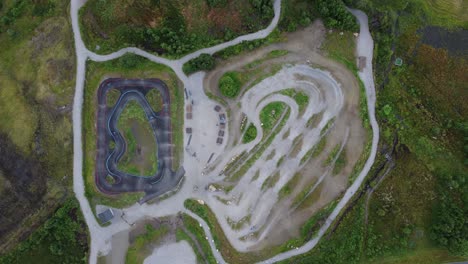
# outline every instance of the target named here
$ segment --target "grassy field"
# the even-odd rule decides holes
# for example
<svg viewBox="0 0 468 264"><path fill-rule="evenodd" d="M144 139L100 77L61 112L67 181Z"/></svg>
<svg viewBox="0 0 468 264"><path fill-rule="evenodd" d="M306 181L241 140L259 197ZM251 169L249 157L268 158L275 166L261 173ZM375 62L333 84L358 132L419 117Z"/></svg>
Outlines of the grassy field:
<svg viewBox="0 0 468 264"><path fill-rule="evenodd" d="M107 53L128 46L137 46L168 57L178 57L201 48L214 45L232 39L237 36L256 31L265 27L269 24L273 16L273 7L271 1L251 1L247 0L231 1L180 0L172 1L165 0L159 1L138 1L140 2L109 0L105 1L89 0L80 11L80 22L82 26L82 35L89 48L103 53Z"/></svg>
<svg viewBox="0 0 468 264"><path fill-rule="evenodd" d="M7 254L0 256L0 264L29 263L85 263L88 248L87 227L80 210L77 200L71 199L64 202L62 207L52 214L50 218L46 221L44 225L34 232L31 236L21 243L18 247Z"/></svg>
<svg viewBox="0 0 468 264"><path fill-rule="evenodd" d="M154 248L162 239L168 232L168 228L166 226L162 226L157 229L153 228L150 224L145 225L146 232L138 236L135 239L129 246L126 257L125 263L130 264L139 264L144 262L145 258L149 256L152 252Z"/></svg>
<svg viewBox="0 0 468 264"><path fill-rule="evenodd" d="M127 145L126 151L117 165L119 170L137 175L146 176L151 176L155 174L157 170L157 144L151 127L144 111L137 101L131 99L122 112L117 125L118 129L123 132L124 138Z"/></svg>
<svg viewBox="0 0 468 264"><path fill-rule="evenodd" d="M182 217L184 226L190 234L194 236L196 241L192 240L185 231L183 236L179 235L179 239L183 239L188 240L194 250L197 254L197 258L199 261L202 257L199 252L196 248L194 244L196 242L199 244L208 263L216 263L216 260L211 250L211 247L206 239L206 235L201 227L200 227L198 222L187 214L183 214Z"/></svg>
<svg viewBox="0 0 468 264"><path fill-rule="evenodd" d="M139 193L131 193L114 196L108 196L102 194L95 188L94 177L96 138L95 124L96 98L96 91L101 81L109 77L136 78L158 78L164 81L169 87L171 99L171 109L173 133L173 142L175 146L174 168L179 168L182 156L183 126L183 92L178 79L175 74L168 68L162 65L156 64L135 55L127 55L119 59L102 63L91 62L87 65L86 84L84 99L83 121L84 131L84 153L85 157L84 166L84 174L86 186L86 194L89 200L92 205L101 204L118 207L128 206L136 202L143 195Z"/></svg>
<svg viewBox="0 0 468 264"><path fill-rule="evenodd" d="M0 183L4 182L0 196L0 255L12 248L39 227L60 206L71 191L72 169L72 152L71 107L73 96L75 65L73 38L68 14L69 2L63 1L49 1L49 5L37 1L17 0L1 1L0 16L0 146L3 154L0 163ZM45 251L36 261L47 258L49 254Z"/></svg>

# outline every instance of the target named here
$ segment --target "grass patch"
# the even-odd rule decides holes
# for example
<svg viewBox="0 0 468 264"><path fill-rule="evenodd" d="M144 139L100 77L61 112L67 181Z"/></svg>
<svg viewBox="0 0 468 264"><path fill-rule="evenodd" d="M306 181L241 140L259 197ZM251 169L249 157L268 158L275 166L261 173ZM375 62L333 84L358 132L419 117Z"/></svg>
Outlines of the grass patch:
<svg viewBox="0 0 468 264"><path fill-rule="evenodd" d="M157 89L150 89L146 95L145 94L146 99L154 112L158 112L162 110L163 108L163 99L159 90Z"/></svg>
<svg viewBox="0 0 468 264"><path fill-rule="evenodd" d="M294 189L295 189L299 182L302 176L302 174L298 172L296 172L292 178L281 188L278 194L279 200L280 200L290 195Z"/></svg>
<svg viewBox="0 0 468 264"><path fill-rule="evenodd" d="M333 169L332 172L333 175L336 175L341 172L346 165L346 151L344 148L341 153L339 155L336 161Z"/></svg>
<svg viewBox="0 0 468 264"><path fill-rule="evenodd" d="M301 191L301 192L296 195L293 200L292 205L294 207L300 205L306 198L310 191L317 181L317 178L313 178Z"/></svg>
<svg viewBox="0 0 468 264"><path fill-rule="evenodd" d="M308 151L306 153L301 159L300 164L302 164L309 160L311 157L314 158L318 157L323 151L325 149L326 143L327 142L326 137L322 137L319 142Z"/></svg>
<svg viewBox="0 0 468 264"><path fill-rule="evenodd" d="M121 94L119 90L115 89L109 89L107 92L107 96L106 100L107 104L107 107L113 107L117 102L120 95Z"/></svg>
<svg viewBox="0 0 468 264"><path fill-rule="evenodd" d="M73 199L69 199L45 222L43 226L38 229L26 240L20 243L18 247L7 254L0 256L0 263L30 263L33 258L35 263L61 263L65 262L72 263L84 263L87 256L88 247L87 230L86 224L80 211L78 201Z"/></svg>
<svg viewBox="0 0 468 264"><path fill-rule="evenodd" d="M198 222L187 214L182 214L183 223L188 232L193 235L202 249L208 263L217 263L210 246L208 242L205 237L206 237L204 230L200 227ZM191 246L195 249L196 247ZM197 257L198 259L198 254Z"/></svg>
<svg viewBox="0 0 468 264"><path fill-rule="evenodd" d="M241 83L238 76L240 74L237 72L227 72L220 78L219 83L219 89L222 95L229 98L234 98L238 96L240 92L241 84Z"/></svg>
<svg viewBox="0 0 468 264"><path fill-rule="evenodd" d="M324 161L322 165L325 166L326 166L330 165L337 155L341 147L341 144L336 144L328 155L326 160Z"/></svg>
<svg viewBox="0 0 468 264"><path fill-rule="evenodd" d="M101 81L107 77L138 78L158 78L164 81L169 87L171 102L171 124L174 131L172 141L175 146L174 153L174 169L179 166L183 148L183 113L184 109L183 100L183 91L179 84L180 83L174 72L167 67L152 62L136 55L126 55L118 59L101 63L95 62L89 62L87 68L83 110L84 162L85 193L93 209L95 204L102 204L114 207L121 208L133 204L143 196L139 193L132 193L122 194L115 196L108 196L99 192L95 186L94 179L96 136L95 123L97 101L96 96L97 89Z"/></svg>
<svg viewBox="0 0 468 264"><path fill-rule="evenodd" d="M290 112L289 107L286 113L283 118L278 122L277 126L270 135L268 135L266 139L261 141L250 153L252 154L242 166L233 174L229 176L229 181L236 181L242 177L248 170L260 157L266 149L268 147L285 124L289 117Z"/></svg>
<svg viewBox="0 0 468 264"><path fill-rule="evenodd" d="M264 135L265 135L269 134L274 125L276 124L283 113L283 112L286 107L285 103L279 102L272 102L268 104L260 111L260 117L259 117L263 131Z"/></svg>
<svg viewBox="0 0 468 264"><path fill-rule="evenodd" d="M244 144L254 141L257 136L257 129L252 123L247 127L246 131L243 136L242 141Z"/></svg>
<svg viewBox="0 0 468 264"><path fill-rule="evenodd" d="M299 109L299 113L302 114L304 111L309 102L309 96L303 92L301 91L299 91L293 88L289 88L291 89L282 90L281 93L282 94L290 97L294 99L295 100L297 104Z"/></svg>
<svg viewBox="0 0 468 264"><path fill-rule="evenodd" d="M255 3L247 0L231 1L225 1L216 6L210 5L208 1L203 0L185 1L180 0L170 1L147 1L135 4L128 2L122 3L116 0L101 1L92 0L87 2L80 11L81 32L85 43L92 50L102 53L109 53L127 46L136 46L158 54L173 58L178 57L202 48L212 46L244 34L257 31L269 24L273 16L273 5L269 2Z"/></svg>
<svg viewBox="0 0 468 264"><path fill-rule="evenodd" d="M139 103L134 100L130 100L126 105L119 118L117 125L118 129L123 133L127 148L122 157L117 164L117 168L121 171L133 174L139 176L151 176L156 174L158 162L157 159L157 143L145 112Z"/></svg>
<svg viewBox="0 0 468 264"><path fill-rule="evenodd" d="M261 190L266 190L275 186L278 181L280 177L280 173L279 171L272 175L267 178L266 178L261 187Z"/></svg>
<svg viewBox="0 0 468 264"><path fill-rule="evenodd" d="M146 224L145 227L146 231L144 234L137 236L133 242L129 246L126 257L126 263L131 264L143 263L146 257L148 257L152 252L154 248L155 244L161 241L161 240L168 232L168 228L164 225L157 229L156 229L149 224Z"/></svg>

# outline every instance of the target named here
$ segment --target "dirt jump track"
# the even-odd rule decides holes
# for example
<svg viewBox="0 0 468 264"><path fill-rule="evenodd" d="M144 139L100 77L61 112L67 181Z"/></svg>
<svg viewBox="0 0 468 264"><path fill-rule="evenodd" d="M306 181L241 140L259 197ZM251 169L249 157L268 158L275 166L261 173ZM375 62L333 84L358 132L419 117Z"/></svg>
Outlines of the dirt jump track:
<svg viewBox="0 0 468 264"><path fill-rule="evenodd" d="M168 89L165 83L158 79L129 79L111 78L102 82L98 90L97 133L97 148L95 177L96 185L101 192L108 194L116 194L128 192L139 192L144 191L147 195L140 201L141 203L170 191L178 185L185 172L182 166L177 172L172 171L173 152L170 107L170 97ZM124 108L131 99L137 101L143 109L157 142L158 169L153 176L145 177L124 172L118 170L117 165L120 159L125 152L127 147L123 136L117 127L118 120ZM160 92L163 103L162 111L154 112L145 96L151 89L156 89ZM107 104L107 92L112 89L120 90L120 95L115 105L109 108ZM114 179L113 184L106 180L109 175ZM110 141L115 142L115 148L110 148Z"/></svg>

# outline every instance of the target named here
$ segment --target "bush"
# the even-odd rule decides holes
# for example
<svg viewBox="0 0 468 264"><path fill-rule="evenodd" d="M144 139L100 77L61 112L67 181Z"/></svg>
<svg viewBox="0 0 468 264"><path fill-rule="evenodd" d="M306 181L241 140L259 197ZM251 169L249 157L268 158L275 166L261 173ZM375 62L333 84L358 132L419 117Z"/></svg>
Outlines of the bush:
<svg viewBox="0 0 468 264"><path fill-rule="evenodd" d="M250 124L245 133L243 137L243 143L248 143L254 140L257 136L257 131L256 127L252 124Z"/></svg>
<svg viewBox="0 0 468 264"><path fill-rule="evenodd" d="M201 54L200 56L189 61L183 65L183 70L185 74L189 75L195 72L200 71L208 71L213 69L216 65L215 60L213 56L209 54Z"/></svg>
<svg viewBox="0 0 468 264"><path fill-rule="evenodd" d="M236 72L226 72L220 79L219 84L219 88L222 95L230 98L234 98L238 96L241 87L241 83L238 77Z"/></svg>
<svg viewBox="0 0 468 264"><path fill-rule="evenodd" d="M341 0L317 0L316 3L316 8L320 15L323 19L326 26L332 28L337 28L342 30L357 31L359 28L355 18L351 13L346 10L345 6Z"/></svg>

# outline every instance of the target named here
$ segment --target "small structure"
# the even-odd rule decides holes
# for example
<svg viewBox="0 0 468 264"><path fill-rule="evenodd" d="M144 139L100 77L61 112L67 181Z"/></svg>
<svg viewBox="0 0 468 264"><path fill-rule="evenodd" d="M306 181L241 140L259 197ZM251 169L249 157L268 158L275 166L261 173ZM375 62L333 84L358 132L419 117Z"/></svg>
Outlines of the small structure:
<svg viewBox="0 0 468 264"><path fill-rule="evenodd" d="M192 134L192 128L190 127L186 127L186 133L188 134Z"/></svg>
<svg viewBox="0 0 468 264"><path fill-rule="evenodd" d="M186 118L188 119L192 119L193 115L192 117L192 113L186 113Z"/></svg>
<svg viewBox="0 0 468 264"><path fill-rule="evenodd" d="M114 216L114 213L112 209L110 208L109 208L104 211L98 214L98 217L102 225L112 220Z"/></svg>
<svg viewBox="0 0 468 264"><path fill-rule="evenodd" d="M225 123L221 123L219 127L221 129L225 129L226 126Z"/></svg>
<svg viewBox="0 0 468 264"><path fill-rule="evenodd" d="M221 108L221 106L217 105L214 107L214 109L216 112L220 112Z"/></svg>
<svg viewBox="0 0 468 264"><path fill-rule="evenodd" d="M223 131L225 130L219 130L218 135L219 137L223 137L225 132Z"/></svg>
<svg viewBox="0 0 468 264"><path fill-rule="evenodd" d="M402 66L403 62L403 60L399 57L395 59L394 64L397 66Z"/></svg>
<svg viewBox="0 0 468 264"><path fill-rule="evenodd" d="M219 119L221 124L225 124L226 122L226 116L223 112L222 114L219 114Z"/></svg>
<svg viewBox="0 0 468 264"><path fill-rule="evenodd" d="M220 145L223 143L223 138L219 137L218 137L216 143Z"/></svg>

